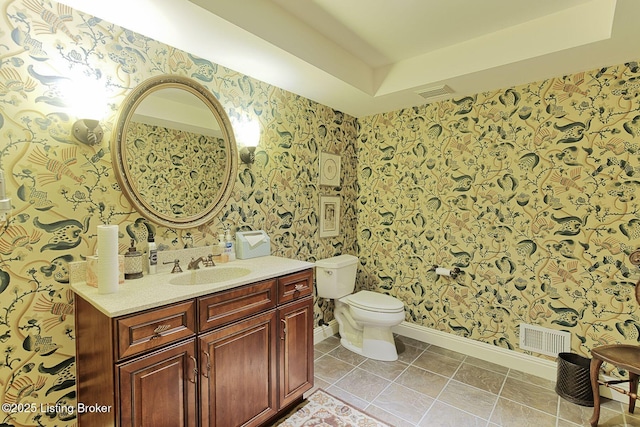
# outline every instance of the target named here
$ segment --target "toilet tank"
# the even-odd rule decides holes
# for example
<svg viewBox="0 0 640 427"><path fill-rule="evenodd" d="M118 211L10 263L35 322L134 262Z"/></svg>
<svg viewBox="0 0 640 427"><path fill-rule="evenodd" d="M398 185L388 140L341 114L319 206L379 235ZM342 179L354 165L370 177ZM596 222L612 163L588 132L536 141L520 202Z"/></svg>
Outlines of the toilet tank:
<svg viewBox="0 0 640 427"><path fill-rule="evenodd" d="M334 257L315 261L316 273L316 283L318 296L323 298L336 299L351 294L355 287L355 283L358 257L350 255L342 255Z"/></svg>

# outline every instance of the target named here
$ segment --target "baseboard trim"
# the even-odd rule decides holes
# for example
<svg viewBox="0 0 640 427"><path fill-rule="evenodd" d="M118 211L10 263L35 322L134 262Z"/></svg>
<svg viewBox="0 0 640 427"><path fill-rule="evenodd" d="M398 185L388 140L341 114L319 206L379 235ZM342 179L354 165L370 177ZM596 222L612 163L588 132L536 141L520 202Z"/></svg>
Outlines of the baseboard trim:
<svg viewBox="0 0 640 427"><path fill-rule="evenodd" d="M338 333L339 328L336 320L334 319L327 324L320 326L314 328L314 345Z"/></svg>

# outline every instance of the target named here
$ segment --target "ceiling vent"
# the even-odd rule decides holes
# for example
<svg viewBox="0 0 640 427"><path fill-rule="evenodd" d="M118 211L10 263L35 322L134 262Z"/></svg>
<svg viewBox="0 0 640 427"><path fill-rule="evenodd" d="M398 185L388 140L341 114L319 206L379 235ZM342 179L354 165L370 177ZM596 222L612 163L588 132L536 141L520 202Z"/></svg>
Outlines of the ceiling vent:
<svg viewBox="0 0 640 427"><path fill-rule="evenodd" d="M420 90L417 93L425 99L430 99L454 93L454 92L449 86L445 85L440 86L432 87Z"/></svg>

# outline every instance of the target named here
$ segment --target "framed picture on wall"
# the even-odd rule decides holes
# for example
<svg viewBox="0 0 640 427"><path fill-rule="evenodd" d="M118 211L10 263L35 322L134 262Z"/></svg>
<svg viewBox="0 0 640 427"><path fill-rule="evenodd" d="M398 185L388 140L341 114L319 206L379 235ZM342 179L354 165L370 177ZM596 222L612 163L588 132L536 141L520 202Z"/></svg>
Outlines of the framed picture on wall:
<svg viewBox="0 0 640 427"><path fill-rule="evenodd" d="M320 237L333 237L338 236L339 232L340 206L340 196L320 196L320 222L319 233Z"/></svg>
<svg viewBox="0 0 640 427"><path fill-rule="evenodd" d="M338 155L324 152L320 152L320 185L331 186L336 187L340 185L341 161L341 157Z"/></svg>

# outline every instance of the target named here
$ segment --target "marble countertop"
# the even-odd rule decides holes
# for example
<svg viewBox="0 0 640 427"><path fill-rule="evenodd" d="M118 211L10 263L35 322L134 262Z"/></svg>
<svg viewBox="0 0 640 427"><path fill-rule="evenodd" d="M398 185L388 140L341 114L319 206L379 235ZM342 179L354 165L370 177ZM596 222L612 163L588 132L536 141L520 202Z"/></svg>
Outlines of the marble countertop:
<svg viewBox="0 0 640 427"><path fill-rule="evenodd" d="M192 275L184 266L184 272L172 274L167 272L147 275L140 279L128 280L121 284L117 292L110 294L98 294L98 289L81 282L71 284L72 290L107 316L112 317L117 317L208 294L279 276L297 272L313 267L314 263L273 256L266 256L257 258L242 260L237 260L212 267L203 267L199 270L211 270L211 274L215 274L216 269L235 268L245 268L251 271L248 274L238 278L220 281L214 284L196 285L172 285L169 281L180 276Z"/></svg>

